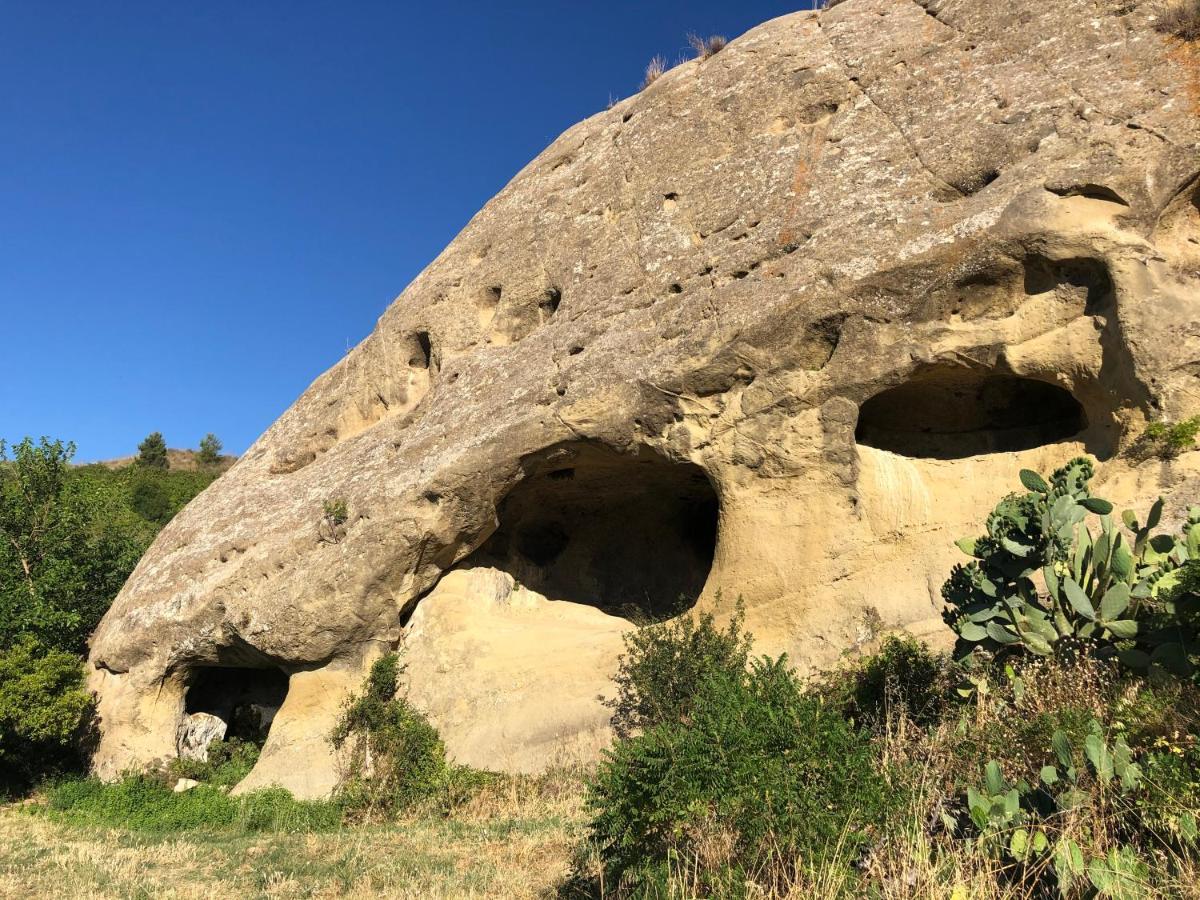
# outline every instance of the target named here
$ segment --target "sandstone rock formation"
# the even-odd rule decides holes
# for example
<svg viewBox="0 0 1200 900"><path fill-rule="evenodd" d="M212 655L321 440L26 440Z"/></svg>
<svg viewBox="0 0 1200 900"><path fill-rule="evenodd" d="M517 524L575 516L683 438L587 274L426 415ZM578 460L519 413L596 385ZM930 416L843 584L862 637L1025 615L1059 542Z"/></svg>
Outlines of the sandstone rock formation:
<svg viewBox="0 0 1200 900"><path fill-rule="evenodd" d="M942 633L938 588L958 555L951 540L973 530L1022 465L1045 471L1083 451L1105 462L1096 488L1120 504L1167 494L1169 511L1199 496L1196 455L1134 466L1119 455L1150 420L1200 412L1200 73L1194 50L1156 32L1151 0L847 0L820 14L798 13L755 28L715 56L671 69L644 92L570 129L514 178L399 297L360 346L320 377L231 470L164 528L94 637L91 661L104 733L96 764L102 775L173 753L176 727L205 684L236 677L245 688L286 677L284 698L259 765L241 788L279 782L309 796L331 789L337 769L324 735L373 658L393 646L406 650L411 697L444 727L451 753L478 764L531 769L570 754L593 754L605 738L601 703L624 618L668 614L680 598L724 610L740 595L763 652L786 652L806 671L897 627L935 638ZM482 568L500 569L549 600L537 598ZM347 521L322 515L330 500L345 500Z"/></svg>

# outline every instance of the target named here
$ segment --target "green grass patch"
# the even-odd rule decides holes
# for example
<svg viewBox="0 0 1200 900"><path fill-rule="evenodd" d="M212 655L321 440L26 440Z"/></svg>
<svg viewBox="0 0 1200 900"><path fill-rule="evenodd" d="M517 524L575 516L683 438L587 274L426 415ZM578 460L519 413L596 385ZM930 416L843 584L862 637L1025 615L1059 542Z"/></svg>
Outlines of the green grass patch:
<svg viewBox="0 0 1200 900"><path fill-rule="evenodd" d="M34 807L57 819L81 826L121 828L144 833L159 834L205 829L239 833L327 831L339 827L342 821L342 807L336 803L298 800L282 788L270 788L235 797L216 787L204 785L176 794L158 780L145 776L131 776L110 785L93 779L63 781L49 788L45 807Z"/></svg>

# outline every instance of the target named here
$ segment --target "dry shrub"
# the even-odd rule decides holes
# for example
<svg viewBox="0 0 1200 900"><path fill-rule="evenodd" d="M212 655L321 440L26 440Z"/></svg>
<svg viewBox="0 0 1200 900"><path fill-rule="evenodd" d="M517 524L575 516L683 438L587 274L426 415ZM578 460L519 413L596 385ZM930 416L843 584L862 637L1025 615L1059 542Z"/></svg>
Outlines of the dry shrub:
<svg viewBox="0 0 1200 900"><path fill-rule="evenodd" d="M1172 35L1186 41L1194 41L1200 38L1200 0L1170 0L1160 8L1155 26L1158 31Z"/></svg>
<svg viewBox="0 0 1200 900"><path fill-rule="evenodd" d="M699 59L707 60L723 49L729 43L723 35L713 35L705 38L693 33L688 35L687 40Z"/></svg>
<svg viewBox="0 0 1200 900"><path fill-rule="evenodd" d="M668 64L666 59L660 55L656 55L651 59L647 65L642 85L643 90L647 88L662 76L668 70Z"/></svg>

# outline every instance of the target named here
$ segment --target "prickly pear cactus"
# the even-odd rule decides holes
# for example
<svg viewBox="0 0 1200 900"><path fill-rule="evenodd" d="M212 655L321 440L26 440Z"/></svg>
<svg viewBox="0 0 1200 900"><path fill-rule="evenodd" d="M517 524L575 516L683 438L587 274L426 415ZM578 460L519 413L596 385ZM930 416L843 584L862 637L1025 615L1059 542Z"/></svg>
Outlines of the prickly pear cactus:
<svg viewBox="0 0 1200 900"><path fill-rule="evenodd" d="M1096 470L1090 459L1079 457L1054 472L1048 481L1032 470L1022 470L1019 478L1027 493L1010 495L1001 500L986 521L986 535L957 543L974 560L956 567L941 591L948 606L944 617L958 635L961 656L982 649L1001 655L1025 652L1043 656L1051 654L1059 640L1069 636L1093 644L1100 654L1119 655L1129 665L1142 668L1156 663L1172 669L1186 668L1188 653L1161 627L1165 603L1177 581L1180 567L1200 557L1200 509L1193 509L1181 538L1155 532L1164 506L1161 498L1151 507L1144 524L1129 510L1121 516L1124 531L1114 520L1112 503L1092 495L1088 486Z"/></svg>

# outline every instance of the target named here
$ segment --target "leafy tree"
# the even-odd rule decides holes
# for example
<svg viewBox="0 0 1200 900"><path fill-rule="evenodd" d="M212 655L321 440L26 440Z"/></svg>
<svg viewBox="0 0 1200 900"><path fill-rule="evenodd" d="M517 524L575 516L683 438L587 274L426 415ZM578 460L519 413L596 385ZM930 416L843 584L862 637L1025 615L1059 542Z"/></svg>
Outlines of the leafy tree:
<svg viewBox="0 0 1200 900"><path fill-rule="evenodd" d="M209 433L199 442L199 451L197 455L197 461L203 465L215 465L219 463L221 459L221 452L223 448L222 442L213 433Z"/></svg>
<svg viewBox="0 0 1200 900"><path fill-rule="evenodd" d="M167 446L162 434L156 431L147 436L138 446L139 453L135 464L142 466L161 469L167 469L169 465L167 454Z"/></svg>
<svg viewBox="0 0 1200 900"><path fill-rule="evenodd" d="M89 509L86 497L74 496L65 501L74 445L42 438L38 445L28 438L13 447L12 460L0 444L0 533L4 538L0 551L0 650L25 637L34 637L47 647L81 653L87 636L105 610L128 570L121 560L126 554L116 534L92 526L94 511Z"/></svg>
<svg viewBox="0 0 1200 900"><path fill-rule="evenodd" d="M0 442L0 474L0 530L20 566L25 585L32 597L36 595L34 572L44 554L44 542L57 523L59 510L56 502L60 494L69 463L75 452L75 445L43 437L37 446L28 438L13 447L13 458L10 466L6 443Z"/></svg>

